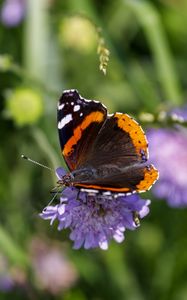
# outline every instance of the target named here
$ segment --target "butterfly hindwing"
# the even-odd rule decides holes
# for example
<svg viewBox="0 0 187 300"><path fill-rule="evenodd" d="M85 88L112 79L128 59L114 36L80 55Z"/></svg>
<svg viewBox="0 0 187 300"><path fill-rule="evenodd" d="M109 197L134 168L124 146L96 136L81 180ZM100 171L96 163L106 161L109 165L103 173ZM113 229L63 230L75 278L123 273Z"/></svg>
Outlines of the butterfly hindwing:
<svg viewBox="0 0 187 300"><path fill-rule="evenodd" d="M75 177L75 186L85 188L95 189L102 190L107 190L113 192L133 193L134 192L144 192L150 189L151 187L158 178L158 172L153 165L141 165L135 166L135 165L129 168L122 169L117 172L104 177L100 176L94 178L90 176L90 178L82 176L80 181L79 176Z"/></svg>

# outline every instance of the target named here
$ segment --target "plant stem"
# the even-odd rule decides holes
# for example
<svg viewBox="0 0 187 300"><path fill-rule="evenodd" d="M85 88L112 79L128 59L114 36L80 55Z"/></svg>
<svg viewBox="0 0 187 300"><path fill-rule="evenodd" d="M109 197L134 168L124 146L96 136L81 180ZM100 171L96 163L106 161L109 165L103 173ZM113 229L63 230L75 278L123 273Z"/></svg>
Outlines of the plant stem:
<svg viewBox="0 0 187 300"><path fill-rule="evenodd" d="M179 82L174 65L172 54L171 54L166 36L162 26L161 21L156 9L150 2L142 0L124 0L124 3L127 8L130 9L135 16L142 27L147 38L155 63L159 80L164 92L165 99L170 101L174 105L178 105L182 104L181 88L180 87Z"/></svg>

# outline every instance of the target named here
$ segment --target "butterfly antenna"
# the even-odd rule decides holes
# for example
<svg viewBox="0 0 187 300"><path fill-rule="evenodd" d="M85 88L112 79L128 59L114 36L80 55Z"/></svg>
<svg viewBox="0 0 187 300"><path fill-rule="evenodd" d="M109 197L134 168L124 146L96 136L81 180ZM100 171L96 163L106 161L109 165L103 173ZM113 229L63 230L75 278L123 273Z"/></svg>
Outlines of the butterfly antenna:
<svg viewBox="0 0 187 300"><path fill-rule="evenodd" d="M22 154L21 157L22 158L29 161L30 162L31 162L42 167L47 169L51 171L53 171L53 169L36 161L31 159L31 158L28 157Z"/></svg>

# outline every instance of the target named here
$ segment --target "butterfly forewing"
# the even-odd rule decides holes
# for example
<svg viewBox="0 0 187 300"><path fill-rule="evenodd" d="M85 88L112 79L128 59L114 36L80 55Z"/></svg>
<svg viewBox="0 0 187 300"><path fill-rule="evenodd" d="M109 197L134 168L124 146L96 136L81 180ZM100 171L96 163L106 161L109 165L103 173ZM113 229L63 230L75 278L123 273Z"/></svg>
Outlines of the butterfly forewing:
<svg viewBox="0 0 187 300"><path fill-rule="evenodd" d="M93 144L87 157L87 161L83 162L88 166L99 167L103 165L114 165L119 167L124 168L131 165L139 163L146 163L148 156L148 147L146 138L144 133L142 129L135 120L130 117L126 114L121 114L117 113L108 118L102 127Z"/></svg>
<svg viewBox="0 0 187 300"><path fill-rule="evenodd" d="M145 165L148 158L148 145L146 137L140 125L132 118L126 114L117 113L107 118L107 119L97 136L87 157L87 159L81 167L83 169L87 168L93 171L94 176L87 176L86 173L77 174L76 178L75 178L77 186L83 186L88 188L101 189L122 192L143 191L148 190L156 180L158 176L158 171L151 165Z"/></svg>
<svg viewBox="0 0 187 300"><path fill-rule="evenodd" d="M64 91L59 101L57 112L58 128L61 150L64 158L70 170L74 170L84 163L92 145L107 116L107 110L100 102L89 100L84 99L80 96L76 90Z"/></svg>

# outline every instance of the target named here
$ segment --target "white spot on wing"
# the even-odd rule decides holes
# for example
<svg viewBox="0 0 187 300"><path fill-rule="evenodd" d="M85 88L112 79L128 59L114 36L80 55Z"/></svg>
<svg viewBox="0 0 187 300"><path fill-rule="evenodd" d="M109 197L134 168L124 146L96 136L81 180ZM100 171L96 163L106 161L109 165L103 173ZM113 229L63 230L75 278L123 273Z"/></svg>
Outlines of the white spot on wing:
<svg viewBox="0 0 187 300"><path fill-rule="evenodd" d="M76 111L80 110L80 105L75 105L73 111L76 112Z"/></svg>
<svg viewBox="0 0 187 300"><path fill-rule="evenodd" d="M72 93L76 91L75 89L71 89L67 90L64 90L63 93Z"/></svg>
<svg viewBox="0 0 187 300"><path fill-rule="evenodd" d="M132 193L116 193L114 194L114 198L122 197L123 196L127 196L127 194L131 195L130 194Z"/></svg>
<svg viewBox="0 0 187 300"><path fill-rule="evenodd" d="M111 192L109 191L105 191L107 192L103 192L102 194L108 196L106 195L111 195Z"/></svg>
<svg viewBox="0 0 187 300"><path fill-rule="evenodd" d="M61 129L72 120L72 116L73 115L69 114L65 116L62 120L58 122L58 129Z"/></svg>
<svg viewBox="0 0 187 300"><path fill-rule="evenodd" d="M83 114L81 111L80 116L80 117L84 115Z"/></svg>
<svg viewBox="0 0 187 300"><path fill-rule="evenodd" d="M89 194L95 193L93 194L98 193L100 192L98 190L90 189L81 188L82 193L83 192L87 192Z"/></svg>
<svg viewBox="0 0 187 300"><path fill-rule="evenodd" d="M133 194L132 192L128 192L127 194L126 192L126 196L129 196Z"/></svg>
<svg viewBox="0 0 187 300"><path fill-rule="evenodd" d="M58 107L59 110L62 110L64 108L65 104L63 103L64 104L59 104Z"/></svg>
<svg viewBox="0 0 187 300"><path fill-rule="evenodd" d="M85 100L83 101L90 103L88 102L93 102L99 104L100 104L106 109L108 108L103 104L100 102L96 100L94 100L86 99L82 97L79 95L81 100Z"/></svg>
<svg viewBox="0 0 187 300"><path fill-rule="evenodd" d="M86 99L82 97L79 95L81 100L84 100L86 102L91 102L93 100Z"/></svg>

